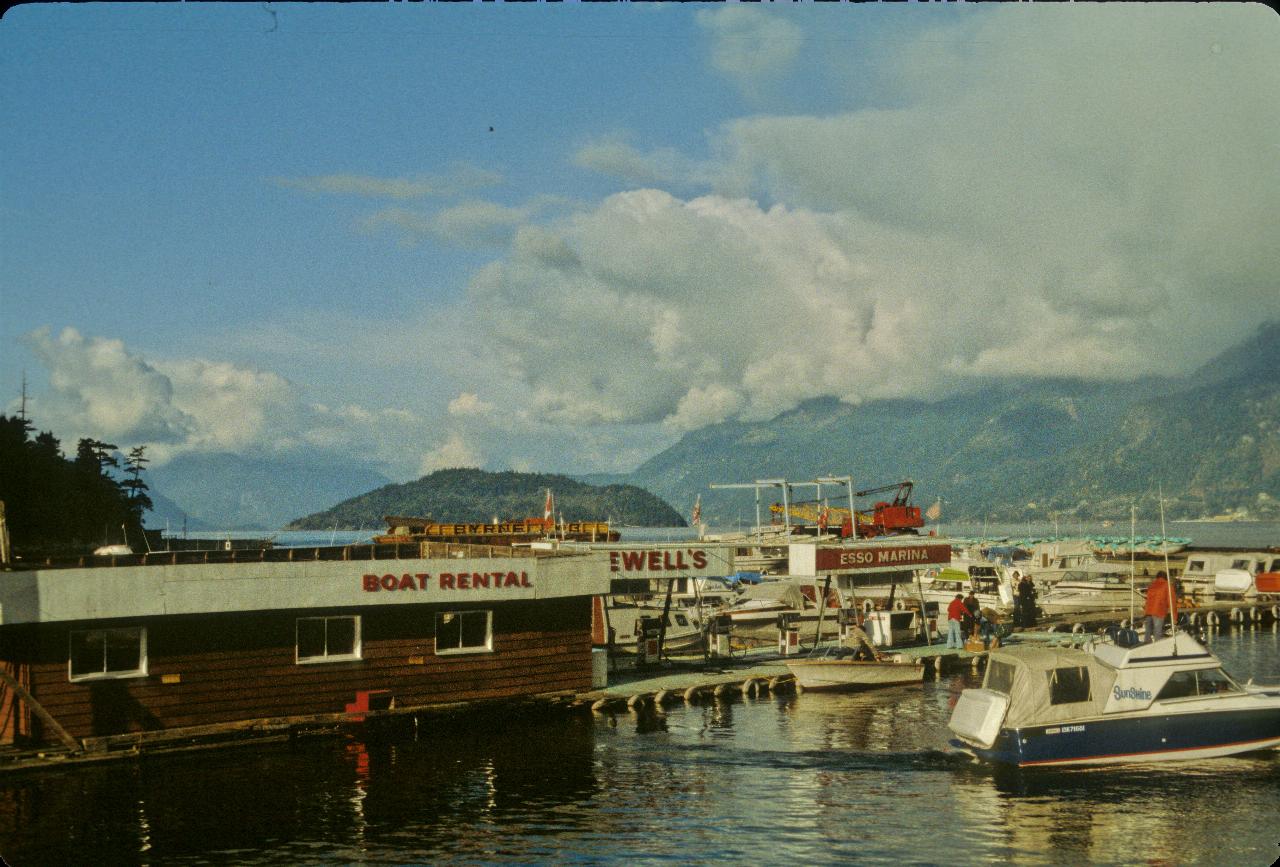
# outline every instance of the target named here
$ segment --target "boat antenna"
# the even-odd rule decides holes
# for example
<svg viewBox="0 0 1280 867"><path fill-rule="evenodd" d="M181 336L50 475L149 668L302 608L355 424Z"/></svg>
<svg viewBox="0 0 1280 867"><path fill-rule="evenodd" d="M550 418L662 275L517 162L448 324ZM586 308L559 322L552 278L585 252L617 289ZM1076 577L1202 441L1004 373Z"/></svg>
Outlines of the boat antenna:
<svg viewBox="0 0 1280 867"><path fill-rule="evenodd" d="M1136 536L1136 505L1131 502L1131 531L1130 562L1130 591L1129 620L1130 628L1133 628L1135 612L1135 558Z"/></svg>
<svg viewBox="0 0 1280 867"><path fill-rule="evenodd" d="M1173 580L1170 574L1168 554L1168 547L1165 541L1166 535L1164 502L1161 482L1159 489L1159 499L1161 522L1161 546L1164 558L1166 585L1171 623L1171 636L1176 638L1177 628L1177 614L1175 606L1175 598L1173 588ZM1177 645L1175 639L1173 655L1177 656Z"/></svg>

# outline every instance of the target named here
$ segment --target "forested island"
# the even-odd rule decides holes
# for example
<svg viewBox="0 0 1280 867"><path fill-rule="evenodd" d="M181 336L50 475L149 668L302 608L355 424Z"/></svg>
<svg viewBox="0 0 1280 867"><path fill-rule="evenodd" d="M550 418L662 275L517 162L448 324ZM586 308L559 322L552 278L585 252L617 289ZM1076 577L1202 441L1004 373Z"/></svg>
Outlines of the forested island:
<svg viewBox="0 0 1280 867"><path fill-rule="evenodd" d="M477 469L443 469L404 484L390 484L341 502L330 509L300 518L289 525L289 529L316 530L339 529L369 529L381 526L386 515L426 517L445 522L485 522L543 516L546 493L550 490L554 498L556 518L571 521L601 521L640 526L686 526L685 519L667 503L639 486L620 484L593 486L562 475L513 472L489 472Z"/></svg>
<svg viewBox="0 0 1280 867"><path fill-rule="evenodd" d="M83 554L103 545L142 544L142 516L152 505L142 473L147 462L144 446L137 446L121 456L117 445L90 438L79 439L74 458L64 457L59 440L49 431L32 436L34 425L21 415L11 417L0 414L0 502L5 503L5 517L14 555L21 557Z"/></svg>

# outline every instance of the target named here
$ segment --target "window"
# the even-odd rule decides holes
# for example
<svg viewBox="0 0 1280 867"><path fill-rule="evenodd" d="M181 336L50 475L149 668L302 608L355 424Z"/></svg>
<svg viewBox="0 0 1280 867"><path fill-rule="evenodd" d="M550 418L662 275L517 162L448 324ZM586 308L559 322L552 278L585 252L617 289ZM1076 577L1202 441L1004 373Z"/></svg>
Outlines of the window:
<svg viewBox="0 0 1280 867"><path fill-rule="evenodd" d="M1205 571L1205 561L1201 560L1190 560L1185 570L1187 572L1201 573Z"/></svg>
<svg viewBox="0 0 1280 867"><path fill-rule="evenodd" d="M138 677L147 675L146 630L143 626L118 628L70 631L69 678L73 681L100 679Z"/></svg>
<svg viewBox="0 0 1280 867"><path fill-rule="evenodd" d="M1197 671L1197 681L1199 694L1204 695L1226 692L1238 692L1243 690L1220 669L1210 669Z"/></svg>
<svg viewBox="0 0 1280 867"><path fill-rule="evenodd" d="M1237 559L1232 561L1232 566L1230 568L1243 570L1249 571L1253 564L1253 561L1248 559Z"/></svg>
<svg viewBox="0 0 1280 867"><path fill-rule="evenodd" d="M1168 680L1157 696L1157 700L1190 697L1200 695L1210 695L1218 693L1241 691L1241 688L1220 669L1208 669L1208 670L1175 672Z"/></svg>
<svg viewBox="0 0 1280 867"><path fill-rule="evenodd" d="M1058 668L1051 670L1048 674L1050 694L1050 705L1056 705L1081 702L1090 700L1090 685L1088 668L1083 666Z"/></svg>
<svg viewBox="0 0 1280 867"><path fill-rule="evenodd" d="M1180 671L1171 675L1156 697L1157 700L1180 698L1197 695L1195 672L1187 671Z"/></svg>
<svg viewBox="0 0 1280 867"><path fill-rule="evenodd" d="M991 661L988 666L986 678L984 684L984 688L1010 696L1014 677L1015 670L1014 666L1007 663L996 661Z"/></svg>
<svg viewBox="0 0 1280 867"><path fill-rule="evenodd" d="M487 652L492 650L492 611L472 611L454 612L440 612L436 614L435 645L437 654Z"/></svg>
<svg viewBox="0 0 1280 867"><path fill-rule="evenodd" d="M357 615L299 618L296 623L297 662L303 664L357 660L361 658L360 630L360 619Z"/></svg>

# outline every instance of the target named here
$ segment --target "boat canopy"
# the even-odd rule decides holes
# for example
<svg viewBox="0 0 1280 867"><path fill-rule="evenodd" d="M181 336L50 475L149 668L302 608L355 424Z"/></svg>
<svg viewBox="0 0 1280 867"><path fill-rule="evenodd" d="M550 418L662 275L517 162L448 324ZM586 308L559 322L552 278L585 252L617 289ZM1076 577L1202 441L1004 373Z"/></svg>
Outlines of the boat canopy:
<svg viewBox="0 0 1280 867"><path fill-rule="evenodd" d="M753 601L783 602L787 607L798 609L805 607L805 601L800 589L796 584L785 581L772 581L756 585L748 586L736 601L736 606L741 606L745 603Z"/></svg>
<svg viewBox="0 0 1280 867"><path fill-rule="evenodd" d="M1013 728L1054 724L1102 714L1116 679L1116 671L1084 651L1068 648L1046 647L1018 647L991 651L983 688L1009 696L1009 710L1004 725Z"/></svg>

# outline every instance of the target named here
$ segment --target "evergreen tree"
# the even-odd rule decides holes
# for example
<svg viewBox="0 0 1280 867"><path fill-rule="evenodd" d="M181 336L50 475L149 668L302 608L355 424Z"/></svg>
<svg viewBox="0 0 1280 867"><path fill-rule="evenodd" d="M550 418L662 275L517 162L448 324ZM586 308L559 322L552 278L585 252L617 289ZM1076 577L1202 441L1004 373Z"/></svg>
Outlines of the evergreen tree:
<svg viewBox="0 0 1280 867"><path fill-rule="evenodd" d="M120 467L115 445L90 438L80 439L74 460L64 458L59 440L48 431L31 438L33 426L25 417L0 415L0 499L6 504L6 517L15 553L19 556L81 554L103 543L138 542L142 537L142 514L152 506L140 474L147 461L142 446L129 452L134 463L127 472L124 484L111 475L111 469Z"/></svg>
<svg viewBox="0 0 1280 867"><path fill-rule="evenodd" d="M141 523L143 512L153 509L153 504L147 493L149 486L141 479L141 474L145 466L150 461L145 456L145 446L138 446L131 449L125 461L125 480L121 483L123 488L128 491L128 497L130 509L136 519Z"/></svg>

